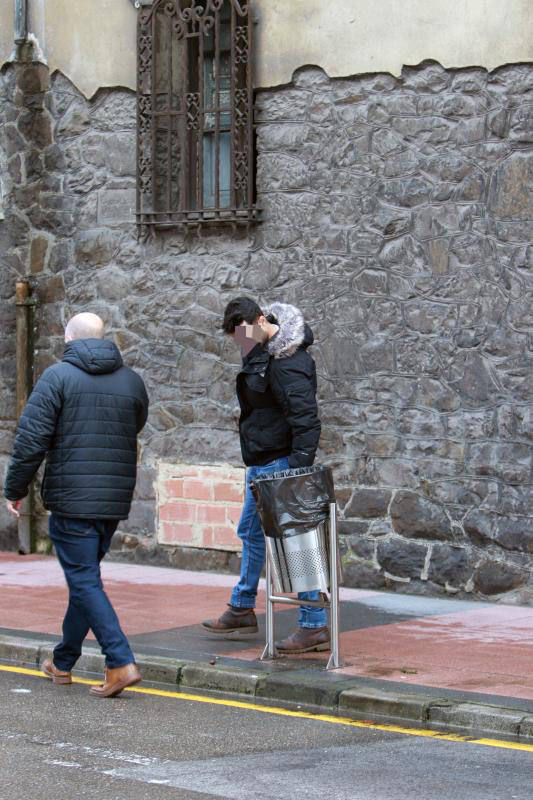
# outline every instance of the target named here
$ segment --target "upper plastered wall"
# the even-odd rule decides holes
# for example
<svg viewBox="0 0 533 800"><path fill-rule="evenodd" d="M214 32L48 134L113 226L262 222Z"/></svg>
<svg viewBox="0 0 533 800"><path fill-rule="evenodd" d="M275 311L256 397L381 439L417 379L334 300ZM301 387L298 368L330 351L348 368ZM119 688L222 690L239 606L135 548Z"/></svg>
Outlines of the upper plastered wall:
<svg viewBox="0 0 533 800"><path fill-rule="evenodd" d="M415 65L426 59L434 59L446 67L481 66L490 70L503 64L533 60L533 16L529 0L426 0L253 0L256 24L256 87L263 87L289 83L294 70L306 64L318 64L332 77L387 71L398 76L403 65ZM130 0L29 0L30 32L35 35L52 71L59 69L89 98L101 87L122 85L134 89L136 82L136 11ZM0 62L8 61L13 50L14 0L0 0Z"/></svg>

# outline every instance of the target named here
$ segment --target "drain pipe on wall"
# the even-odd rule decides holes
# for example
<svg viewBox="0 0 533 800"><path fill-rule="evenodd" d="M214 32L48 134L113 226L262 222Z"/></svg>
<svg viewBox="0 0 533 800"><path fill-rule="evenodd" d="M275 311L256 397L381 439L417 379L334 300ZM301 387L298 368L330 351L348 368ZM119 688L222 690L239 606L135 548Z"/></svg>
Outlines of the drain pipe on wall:
<svg viewBox="0 0 533 800"><path fill-rule="evenodd" d="M14 38L15 49L12 60L16 61L20 61L24 60L24 51L27 50L28 36L28 0L15 0Z"/></svg>
<svg viewBox="0 0 533 800"><path fill-rule="evenodd" d="M18 421L24 408L30 393L32 385L31 330L32 319L33 315L32 311L34 303L30 295L30 287L27 281L21 280L16 283L16 412ZM19 554L29 554L32 550L33 488L30 486L28 494L23 500L19 509L18 528Z"/></svg>

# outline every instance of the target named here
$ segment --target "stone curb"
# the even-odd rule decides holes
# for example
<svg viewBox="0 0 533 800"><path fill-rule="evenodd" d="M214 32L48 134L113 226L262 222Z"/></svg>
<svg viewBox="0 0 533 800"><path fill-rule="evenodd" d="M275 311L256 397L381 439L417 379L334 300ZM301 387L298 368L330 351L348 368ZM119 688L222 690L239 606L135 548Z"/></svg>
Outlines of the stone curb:
<svg viewBox="0 0 533 800"><path fill-rule="evenodd" d="M322 713L359 720L399 724L450 733L501 736L525 743L533 743L533 713L506 707L438 697L422 693L411 693L390 689L362 686L357 678L342 678L323 673L270 673L246 668L190 662L184 660L138 654L137 662L146 681L168 684L182 691L212 691L253 698L270 703L276 702L317 713ZM0 660L36 669L51 652L50 640L0 635ZM103 656L87 647L78 661L77 671L103 674L104 664Z"/></svg>

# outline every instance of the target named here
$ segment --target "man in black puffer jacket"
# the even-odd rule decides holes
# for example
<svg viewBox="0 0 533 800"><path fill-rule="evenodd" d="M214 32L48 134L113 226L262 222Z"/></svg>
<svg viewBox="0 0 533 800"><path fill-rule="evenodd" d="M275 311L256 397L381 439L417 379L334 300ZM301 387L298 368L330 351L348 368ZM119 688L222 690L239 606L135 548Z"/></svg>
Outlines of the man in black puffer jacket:
<svg viewBox="0 0 533 800"><path fill-rule="evenodd" d="M265 557L264 535L250 484L254 477L291 468L311 466L314 461L321 430L316 401L317 385L315 363L308 350L315 339L299 308L285 303L275 303L262 310L252 298L239 297L229 303L225 311L223 328L241 347L243 358L242 368L237 377L237 394L241 410L239 428L242 457L247 468L245 500L237 532L242 541L241 578L233 590L228 608L217 620L208 620L203 623L204 629L219 637L239 639L254 635L258 629L254 610L259 580ZM298 629L286 639L275 643L279 652L300 653L330 649L330 639L325 609L305 605L301 607ZM299 599L314 601L320 597L318 592L299 593Z"/></svg>
<svg viewBox="0 0 533 800"><path fill-rule="evenodd" d="M41 492L45 507L51 511L49 531L69 587L69 604L63 624L63 639L55 648L53 658L43 663L43 671L57 683L71 683L71 669L81 653L82 642L91 628L106 657L106 680L102 687L92 687L91 692L99 696L113 696L141 679L132 652L102 585L99 564L108 549L119 521L128 517L136 480L137 438L147 419L148 400L143 381L134 371L124 366L120 353L113 342L105 339L103 322L97 315L85 313L72 317L65 331L66 345L62 361L46 369L36 385L20 418L11 462L5 480L4 491L9 511L17 515L20 503L45 456L46 465Z"/></svg>

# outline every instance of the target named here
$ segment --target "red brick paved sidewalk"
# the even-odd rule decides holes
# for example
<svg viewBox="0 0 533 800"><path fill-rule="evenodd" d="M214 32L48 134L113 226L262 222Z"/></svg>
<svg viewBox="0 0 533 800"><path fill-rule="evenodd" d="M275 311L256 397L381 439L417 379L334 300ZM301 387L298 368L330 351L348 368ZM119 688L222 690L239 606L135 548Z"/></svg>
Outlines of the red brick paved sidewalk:
<svg viewBox="0 0 533 800"><path fill-rule="evenodd" d="M533 701L533 610L526 607L508 606L342 589L342 646L347 665L340 674L415 685ZM258 641L245 643L213 640L198 626L202 619L216 616L223 610L236 577L109 562L102 565L106 587L134 649L165 655L215 656L249 662L258 658L265 640L262 621ZM67 595L61 570L54 558L0 553L0 626L4 632L29 632L59 635ZM325 660L316 654L310 658L294 657L277 662L279 666L302 666L318 670ZM295 623L295 610L285 609L276 613L276 631L284 636ZM258 612L264 612L264 596L260 594Z"/></svg>

